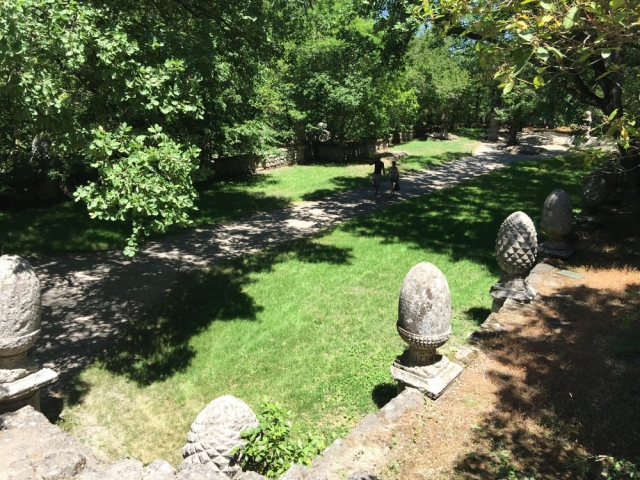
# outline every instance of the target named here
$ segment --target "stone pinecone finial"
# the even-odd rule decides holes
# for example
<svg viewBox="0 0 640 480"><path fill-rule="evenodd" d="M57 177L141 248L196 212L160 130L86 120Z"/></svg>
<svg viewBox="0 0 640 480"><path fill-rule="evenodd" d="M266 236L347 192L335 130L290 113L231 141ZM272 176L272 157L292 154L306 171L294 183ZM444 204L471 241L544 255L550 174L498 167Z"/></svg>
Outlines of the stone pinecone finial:
<svg viewBox="0 0 640 480"><path fill-rule="evenodd" d="M258 421L256 416L249 406L241 400L230 395L225 395L212 401L200 412L191 426L190 431L187 435L187 444L183 447L182 452L184 459L178 469L182 470L193 464L206 464L212 469L233 477L241 468L233 462L234 455L230 453L235 447L244 445L245 441L241 438L240 433L258 426Z"/></svg>
<svg viewBox="0 0 640 480"><path fill-rule="evenodd" d="M502 224L499 230L495 246L495 255L498 264L503 271L509 274L524 274L531 270L535 264L537 249L537 235L535 226L529 216L519 210L510 215Z"/></svg>

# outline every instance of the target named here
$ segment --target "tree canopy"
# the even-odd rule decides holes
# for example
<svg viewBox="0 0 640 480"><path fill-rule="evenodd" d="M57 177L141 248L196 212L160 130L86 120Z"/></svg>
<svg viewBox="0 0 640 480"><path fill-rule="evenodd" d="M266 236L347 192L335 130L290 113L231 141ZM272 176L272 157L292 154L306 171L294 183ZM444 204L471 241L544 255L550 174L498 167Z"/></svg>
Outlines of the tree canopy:
<svg viewBox="0 0 640 480"><path fill-rule="evenodd" d="M582 114L574 102L595 110L608 132L619 139L624 154L632 154L638 139L636 122L640 113L640 48L638 44L640 5L632 0L526 0L519 2L476 2L468 0L248 0L244 2L181 0L5 0L0 6L0 194L13 194L39 181L61 181L77 200L85 202L91 217L126 222L133 228L126 254L133 254L149 233L188 223L197 194L193 183L208 176L210 163L216 157L261 152L271 147L312 140L323 124L334 142L380 137L425 122L440 122L445 130L449 122L483 123L496 111L514 126L517 119L550 125L559 119L574 121ZM534 87L541 94L531 97Z"/></svg>

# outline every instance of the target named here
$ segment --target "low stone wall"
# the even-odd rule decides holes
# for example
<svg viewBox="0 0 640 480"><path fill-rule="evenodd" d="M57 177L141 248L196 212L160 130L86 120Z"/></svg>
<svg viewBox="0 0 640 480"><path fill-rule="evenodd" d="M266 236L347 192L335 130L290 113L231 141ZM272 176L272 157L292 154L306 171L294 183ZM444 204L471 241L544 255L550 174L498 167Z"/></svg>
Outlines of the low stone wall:
<svg viewBox="0 0 640 480"><path fill-rule="evenodd" d="M414 140L415 136L414 130L410 130L403 132L395 132L391 135L390 140L391 138L391 143L395 145L405 143Z"/></svg>
<svg viewBox="0 0 640 480"><path fill-rule="evenodd" d="M319 142L313 145L313 160L319 162L335 162L337 163L369 158L376 154L386 150L393 142L391 137L389 138L372 140L360 142L348 142L343 144L326 142Z"/></svg>
<svg viewBox="0 0 640 480"><path fill-rule="evenodd" d="M239 177L246 176L254 174L258 171L286 166L292 165L298 163L298 156L299 148L281 148L280 153L260 155L259 154L241 155L230 157L215 158L213 164L214 174L216 179Z"/></svg>

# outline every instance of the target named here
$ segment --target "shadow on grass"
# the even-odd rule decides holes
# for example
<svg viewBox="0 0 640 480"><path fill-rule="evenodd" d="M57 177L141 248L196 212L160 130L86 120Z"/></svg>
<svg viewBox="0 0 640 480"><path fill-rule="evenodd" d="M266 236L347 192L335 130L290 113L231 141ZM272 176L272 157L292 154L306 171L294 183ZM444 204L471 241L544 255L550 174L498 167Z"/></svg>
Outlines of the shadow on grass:
<svg viewBox="0 0 640 480"><path fill-rule="evenodd" d="M470 156L470 153L458 152L447 152L442 154L430 156L429 157L418 155L409 155L400 159L398 165L401 170L402 175L402 166L406 163L417 163L420 168L408 168L404 170L407 172L412 172L429 169L445 163L453 161Z"/></svg>
<svg viewBox="0 0 640 480"><path fill-rule="evenodd" d="M211 224L234 220L260 212L282 209L287 207L291 204L286 198L275 196L266 195L262 193L250 193L239 191L227 190L220 188L213 187L210 189L201 193L196 203L198 209L191 214L191 218L195 226Z"/></svg>
<svg viewBox="0 0 640 480"><path fill-rule="evenodd" d="M469 309L464 312L473 322L479 326L484 322L491 313L491 309L475 307Z"/></svg>
<svg viewBox="0 0 640 480"><path fill-rule="evenodd" d="M185 370L196 353L188 341L195 335L203 331L213 322L228 321L255 321L263 310L245 291L245 287L253 282L252 275L271 271L275 265L293 258L303 262L348 265L352 257L350 250L317 244L312 240L306 239L292 242L263 253L234 260L202 270L182 274L165 300L150 314L130 324L125 330L113 349L102 358L102 362L108 371L124 376L141 385L145 385L166 379L174 374Z"/></svg>
<svg viewBox="0 0 640 480"><path fill-rule="evenodd" d="M388 382L376 385L372 391L371 397L378 408L382 408L394 398L398 395L398 388L396 384Z"/></svg>
<svg viewBox="0 0 640 480"><path fill-rule="evenodd" d="M334 184L334 188L322 189L303 195L303 200L308 201L316 201L340 193L366 187L366 186L370 185L370 177L344 177L336 177L330 180Z"/></svg>
<svg viewBox="0 0 640 480"><path fill-rule="evenodd" d="M506 467L496 460L496 452L506 452L519 474L533 475L537 478L594 478L594 455L606 455L638 462L640 458L640 285L629 284L624 292L578 286L560 289L559 295L545 297L543 302L534 304L531 323L526 326L518 326L496 338L484 341L484 348L505 370L487 372L499 386L499 403L484 420L470 441L474 446L455 468L467 478L496 478L496 470ZM568 323L560 327L557 318L565 319ZM505 372L523 372L512 376Z"/></svg>
<svg viewBox="0 0 640 480"><path fill-rule="evenodd" d="M486 265L494 274L499 275L499 270L493 254L496 235L502 222L514 211L523 210L538 225L543 204L547 195L555 188L563 188L575 198L579 195L580 187L572 171L536 174L539 163L521 162L493 172L452 188L443 189L424 196L391 206L383 211L356 220L345 225L346 230L362 236L381 238L382 243L395 244L411 244L418 248L449 255L454 260L469 260L475 263Z"/></svg>
<svg viewBox="0 0 640 480"><path fill-rule="evenodd" d="M13 254L27 257L68 252L81 252L123 249L130 234L130 228L126 223L95 220L90 218L84 204L68 201L51 206L16 209L0 211L0 246L5 254ZM289 206L290 202L285 198L257 193L242 192L223 184L200 184L201 193L196 202L197 210L190 213L195 226L237 219L258 212L281 209ZM246 186L266 185L273 182L267 176L258 175L245 179L235 180L231 183L239 188ZM184 227L172 227L166 233L174 233L184 230ZM149 240L157 239L165 234L153 234Z"/></svg>
<svg viewBox="0 0 640 480"><path fill-rule="evenodd" d="M0 243L4 254L13 254L25 257L64 252L102 250L124 247L128 232L125 224L90 219L85 205L71 201L66 201L45 207L19 208L0 211Z"/></svg>

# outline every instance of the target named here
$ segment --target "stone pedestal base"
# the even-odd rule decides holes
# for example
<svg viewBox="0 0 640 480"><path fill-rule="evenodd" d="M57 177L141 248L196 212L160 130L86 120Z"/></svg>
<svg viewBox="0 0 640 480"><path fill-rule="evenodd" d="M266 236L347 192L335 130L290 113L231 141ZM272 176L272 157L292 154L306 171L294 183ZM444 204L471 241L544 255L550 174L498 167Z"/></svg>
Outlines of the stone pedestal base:
<svg viewBox="0 0 640 480"><path fill-rule="evenodd" d="M12 382L0 383L0 413L17 410L27 405L31 405L35 409L39 411L40 405L39 389L57 380L58 376L53 370L46 368Z"/></svg>
<svg viewBox="0 0 640 480"><path fill-rule="evenodd" d="M526 279L521 276L503 274L499 282L498 282L491 287L490 292L491 296L495 299L504 299L511 298L515 300L528 302L534 299L538 292L532 287Z"/></svg>
<svg viewBox="0 0 640 480"><path fill-rule="evenodd" d="M412 366L409 357L407 350L403 354L397 357L390 369L392 375L397 381L406 386L412 387L417 389L432 399L436 400L462 371L462 367L441 355L436 355L432 364L423 366Z"/></svg>
<svg viewBox="0 0 640 480"><path fill-rule="evenodd" d="M576 252L562 239L550 238L538 246L538 252L550 256L557 258L563 259L567 259L572 256Z"/></svg>

